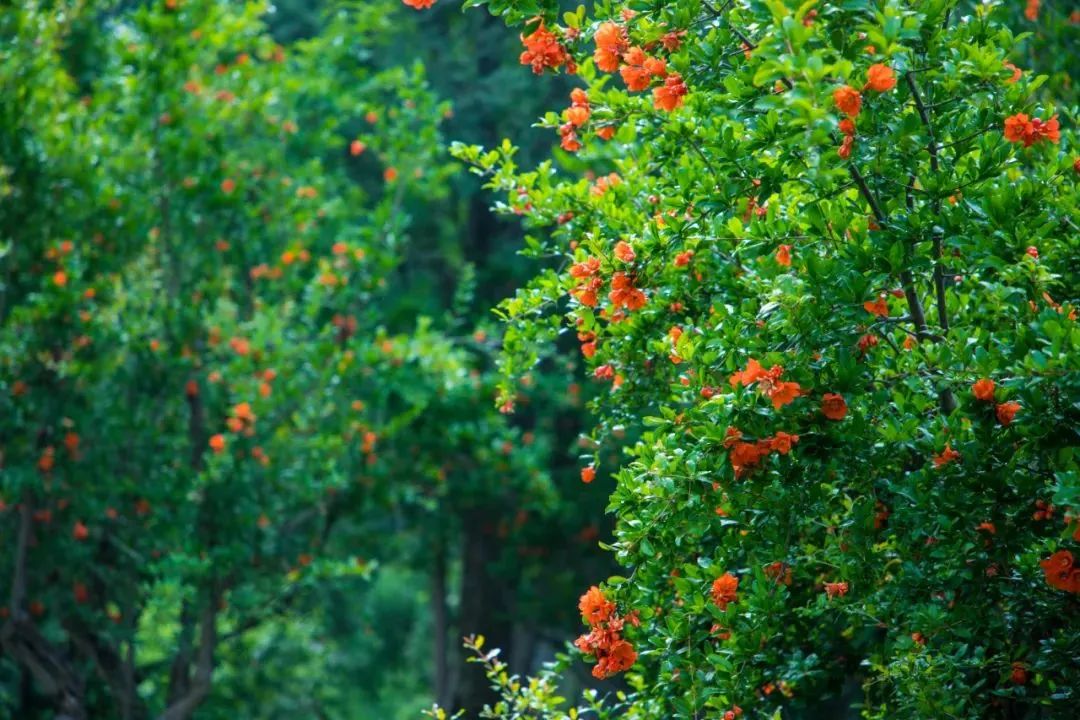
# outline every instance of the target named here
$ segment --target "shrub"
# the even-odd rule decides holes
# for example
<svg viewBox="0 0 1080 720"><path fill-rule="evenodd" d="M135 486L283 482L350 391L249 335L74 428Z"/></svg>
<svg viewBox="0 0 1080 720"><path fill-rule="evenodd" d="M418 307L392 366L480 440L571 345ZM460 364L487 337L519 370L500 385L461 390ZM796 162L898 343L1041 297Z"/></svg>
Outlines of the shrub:
<svg viewBox="0 0 1080 720"><path fill-rule="evenodd" d="M608 508L618 519L611 550L628 572L605 582L602 591L620 616L639 619L620 630L636 651L628 699L610 712L628 717L767 717L852 699L856 683L862 717L1072 717L1077 700L1079 522L1080 330L1077 326L1079 161L1075 147L1076 93L1059 73L1077 21L1046 5L1022 20L1016 7L938 0L786 4L782 2L610 2L558 16L555 2L478 1L522 29L522 62L536 72L575 72L581 88L540 122L562 146L553 160L524 171L515 165L513 146L454 148L533 232L532 253L561 259L501 307L507 325L502 406L510 409L518 378L554 353L558 334L576 332L589 374L609 389L595 403L594 448L635 432ZM551 675L507 688L502 668L494 670L505 697L491 717L576 717L547 693ZM1023 63L1042 57L1055 82ZM595 641L578 645L597 657Z"/></svg>

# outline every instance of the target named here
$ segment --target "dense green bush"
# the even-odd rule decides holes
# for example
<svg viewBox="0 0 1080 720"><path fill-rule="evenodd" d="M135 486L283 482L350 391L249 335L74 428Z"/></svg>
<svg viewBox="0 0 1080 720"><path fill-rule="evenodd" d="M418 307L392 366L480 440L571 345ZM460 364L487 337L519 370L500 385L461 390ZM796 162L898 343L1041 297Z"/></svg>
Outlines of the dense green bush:
<svg viewBox="0 0 1080 720"><path fill-rule="evenodd" d="M1075 147L1076 18L1049 4L1020 7L941 0L786 4L782 2L607 2L561 15L555 2L491 0L485 4L522 32L523 62L538 72L574 72L581 88L540 121L563 146L554 160L522 170L509 143L492 151L461 145L454 150L505 197L497 207L524 220L535 256L563 259L500 308L508 320L501 405L510 407L518 378L554 354L558 335L575 332L598 384L596 448L638 428L609 504L618 522L611 550L627 571L581 599L589 630L577 643L600 677L628 668L630 692L596 713L601 717L684 718L776 717L855 706L864 718L1073 717L1078 695L1079 510L1080 330L1076 325L1080 233L1076 223L1080 164ZM576 717L592 702L570 712L554 696L557 671L516 685L492 656L487 669L504 696L490 717ZM595 460L586 455L583 479L590 480Z"/></svg>

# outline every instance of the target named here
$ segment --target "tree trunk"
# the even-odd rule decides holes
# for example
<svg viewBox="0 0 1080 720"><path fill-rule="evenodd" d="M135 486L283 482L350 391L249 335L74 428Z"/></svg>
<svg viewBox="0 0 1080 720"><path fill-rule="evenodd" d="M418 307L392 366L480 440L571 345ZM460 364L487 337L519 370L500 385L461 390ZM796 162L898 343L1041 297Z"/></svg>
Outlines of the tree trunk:
<svg viewBox="0 0 1080 720"><path fill-rule="evenodd" d="M459 634L463 636L471 634L485 635L485 648L501 648L504 658L512 655L513 616L514 598L509 580L496 574L495 565L501 545L495 531L500 517L496 511L472 510L463 517L464 537L460 612L458 626ZM465 710L468 715L478 714L485 704L494 702L495 696L482 672L474 666L464 666L464 650L459 650L463 669L455 686L452 708Z"/></svg>
<svg viewBox="0 0 1080 720"><path fill-rule="evenodd" d="M451 701L450 694L448 655L448 638L449 632L446 600L447 594L447 553L445 537L441 531L435 541L431 589L431 597L433 624L434 682L436 702L443 708Z"/></svg>

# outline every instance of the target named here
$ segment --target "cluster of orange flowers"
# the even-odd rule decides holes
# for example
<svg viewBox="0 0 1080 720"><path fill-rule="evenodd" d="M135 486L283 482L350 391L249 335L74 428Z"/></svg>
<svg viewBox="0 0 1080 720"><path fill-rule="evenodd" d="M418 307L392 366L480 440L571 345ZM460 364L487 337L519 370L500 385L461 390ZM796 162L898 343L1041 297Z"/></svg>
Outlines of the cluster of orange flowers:
<svg viewBox="0 0 1080 720"><path fill-rule="evenodd" d="M623 64L620 69L620 74L628 89L632 92L639 92L648 88L654 78L665 78L667 74L666 61L661 58L655 58L647 55L643 49L635 46L629 49L623 57Z"/></svg>
<svg viewBox="0 0 1080 720"><path fill-rule="evenodd" d="M783 366L775 365L768 370L764 369L757 360L750 358L745 370L734 373L729 379L731 387L747 386L756 382L762 393L769 397L775 409L779 409L785 405L790 403L802 394L800 385L795 382L788 382L779 380L784 371Z"/></svg>
<svg viewBox="0 0 1080 720"><path fill-rule="evenodd" d="M629 49L629 41L625 29L613 22L605 22L598 27L594 35L594 40L596 47L594 54L594 61L597 68L605 72L614 72L618 69L623 53Z"/></svg>
<svg viewBox="0 0 1080 720"><path fill-rule="evenodd" d="M1056 144L1060 141L1059 123L1056 116L1052 116L1049 120L1045 121L1038 118L1029 118L1027 114L1019 113L1006 118L1004 122L1004 136L1007 141L1014 143L1021 142L1027 147L1044 140Z"/></svg>
<svg viewBox="0 0 1080 720"><path fill-rule="evenodd" d="M855 140L856 128L854 119L859 115L862 105L862 93L848 84L834 90L833 99L836 106L847 118L842 119L839 124L839 128L843 134L844 138L837 154L844 160L849 159ZM889 66L879 63L870 66L867 72L867 80L862 91L871 90L880 93L886 92L895 87L897 80L894 72Z"/></svg>
<svg viewBox="0 0 1080 720"><path fill-rule="evenodd" d="M575 642L575 646L587 655L595 657L598 661L592 671L593 676L599 679L604 679L629 669L636 662L637 654L631 643L622 637L623 627L628 620L635 627L640 624L635 612L624 618L617 615L615 604L609 601L598 587L593 586L580 598L579 607L584 621L590 625L590 632L579 637Z"/></svg>
<svg viewBox="0 0 1080 720"><path fill-rule="evenodd" d="M653 89L654 106L669 112L679 107L688 90L679 73L669 73L665 59L649 56L642 47L630 46L626 29L611 21L600 24L594 36L595 48L594 61L598 69L605 72L614 72L618 70L628 90L632 92L645 91L655 79L663 79L663 84ZM679 46L678 36L669 33L662 44L667 48Z"/></svg>
<svg viewBox="0 0 1080 720"><path fill-rule="evenodd" d="M582 304L591 307L595 307L598 301L597 292L602 286L602 279L597 276L600 266L600 260L594 257L590 257L585 261L573 265L570 269L571 276L583 281L570 292Z"/></svg>
<svg viewBox="0 0 1080 720"><path fill-rule="evenodd" d="M773 452L777 452L785 456L799 440L799 436L781 431L770 437L762 438L755 442L744 441L742 432L734 427L729 427L722 445L730 450L729 458L737 478L742 477L760 463L760 461Z"/></svg>
<svg viewBox="0 0 1080 720"><path fill-rule="evenodd" d="M520 55L521 64L531 66L534 73L542 74L546 68L557 70L565 64L567 72L572 73L576 72L576 65L567 50L559 41L557 37L540 22L536 29L528 36L522 35L521 40L526 49Z"/></svg>
<svg viewBox="0 0 1080 720"><path fill-rule="evenodd" d="M841 581L839 582L828 582L824 583L824 589L828 599L845 596L849 590L849 584L845 581Z"/></svg>
<svg viewBox="0 0 1080 720"><path fill-rule="evenodd" d="M611 282L612 289L609 294L609 298L615 308L625 308L632 311L642 308L646 303L646 297L643 291L635 287L632 276L623 272L618 272L613 275Z"/></svg>
<svg viewBox="0 0 1080 720"><path fill-rule="evenodd" d="M1080 594L1080 568L1074 567L1074 557L1070 551L1060 550L1045 559L1039 562L1044 572L1047 583L1052 587L1059 590Z"/></svg>
<svg viewBox="0 0 1080 720"><path fill-rule="evenodd" d="M972 391L975 398L983 402L994 403L996 385L993 380L986 378L981 378L972 385ZM1004 426L1009 426L1021 408L1020 403L1013 401L995 404L995 414L999 422Z"/></svg>
<svg viewBox="0 0 1080 720"><path fill-rule="evenodd" d="M250 403L246 402L241 402L234 406L231 415L227 418L226 425L231 432L238 433L244 431L249 436L253 434L256 417L252 410Z"/></svg>
<svg viewBox="0 0 1080 720"><path fill-rule="evenodd" d="M603 285L603 281L598 275L601 264L597 258L588 258L587 260L573 265L570 269L571 276L581 281L570 293L585 306L594 307L598 302L598 292ZM608 297L614 307L634 311L645 306L647 299L645 293L634 285L633 275L623 272L615 272L611 280L611 290ZM631 262L635 257L629 245L620 241L615 254L624 262Z"/></svg>
<svg viewBox="0 0 1080 720"><path fill-rule="evenodd" d="M571 107L566 110L564 114L566 121L559 129L561 140L561 147L568 152L577 152L582 146L577 134L577 129L588 121L591 113L587 93L578 87L571 92Z"/></svg>

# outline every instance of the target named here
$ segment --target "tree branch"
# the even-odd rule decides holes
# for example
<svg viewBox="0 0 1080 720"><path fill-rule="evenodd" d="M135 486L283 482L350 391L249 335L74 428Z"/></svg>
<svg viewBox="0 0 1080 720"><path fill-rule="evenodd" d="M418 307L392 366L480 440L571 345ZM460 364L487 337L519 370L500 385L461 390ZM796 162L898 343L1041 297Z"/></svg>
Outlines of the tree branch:
<svg viewBox="0 0 1080 720"><path fill-rule="evenodd" d="M214 656L218 639L216 623L222 594L220 588L215 585L214 589L210 592L201 617L199 647L193 675L187 692L169 705L158 720L188 720L210 692L214 667Z"/></svg>
<svg viewBox="0 0 1080 720"><path fill-rule="evenodd" d="M17 621L21 619L26 593L26 562L29 545L33 509L31 505L31 497L29 492L24 492L20 506L20 516L10 600L10 611L13 619Z"/></svg>
<svg viewBox="0 0 1080 720"><path fill-rule="evenodd" d="M943 247L943 233L936 225L932 231L932 250L934 258L933 279L938 322L942 335L947 335L949 327L946 290L944 278ZM926 129L929 139L927 147L931 172L938 174L939 166L938 147L929 112L923 100L914 76L910 73L905 73L905 79L911 93L921 120ZM955 398L949 389L941 390L939 399L943 413L948 416L957 406ZM936 193L931 201L931 211L935 220L940 216L940 198ZM948 15L946 15L946 25L948 22Z"/></svg>

